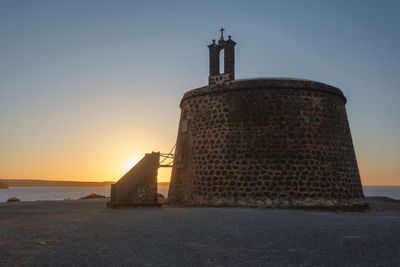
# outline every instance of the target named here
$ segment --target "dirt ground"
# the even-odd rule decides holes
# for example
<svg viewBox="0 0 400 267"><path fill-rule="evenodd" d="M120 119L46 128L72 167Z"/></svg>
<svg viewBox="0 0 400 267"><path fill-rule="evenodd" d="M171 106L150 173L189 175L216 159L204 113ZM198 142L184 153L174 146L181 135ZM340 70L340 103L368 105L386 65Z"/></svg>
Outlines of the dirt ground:
<svg viewBox="0 0 400 267"><path fill-rule="evenodd" d="M400 203L368 198L372 210L365 212L341 212L306 210L291 210L256 208L186 208L174 207L106 209L106 199L62 201L51 201L8 203L0 203L0 266L400 266Z"/></svg>

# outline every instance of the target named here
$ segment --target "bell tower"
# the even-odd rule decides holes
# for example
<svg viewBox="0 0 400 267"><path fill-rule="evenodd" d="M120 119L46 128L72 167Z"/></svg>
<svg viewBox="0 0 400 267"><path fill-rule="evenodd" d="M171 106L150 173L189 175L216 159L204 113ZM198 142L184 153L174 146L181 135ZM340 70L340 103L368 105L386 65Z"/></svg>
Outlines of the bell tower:
<svg viewBox="0 0 400 267"><path fill-rule="evenodd" d="M219 84L223 83L227 81L234 80L235 76L234 66L235 62L234 57L234 48L237 43L232 40L230 35L228 36L228 40L225 41L223 34L225 28L220 28L221 35L217 45L214 38L212 41L212 44L208 45L209 51L210 66L209 79L209 85L215 84ZM220 74L220 52L224 49L224 73Z"/></svg>

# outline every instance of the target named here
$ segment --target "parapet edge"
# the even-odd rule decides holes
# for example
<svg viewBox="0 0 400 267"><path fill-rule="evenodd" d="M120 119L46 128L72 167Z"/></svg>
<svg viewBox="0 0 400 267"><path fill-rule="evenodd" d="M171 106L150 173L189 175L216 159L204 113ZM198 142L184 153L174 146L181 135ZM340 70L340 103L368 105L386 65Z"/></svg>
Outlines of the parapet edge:
<svg viewBox="0 0 400 267"><path fill-rule="evenodd" d="M181 101L180 106L181 106L183 101L191 98L210 94L223 93L229 91L243 90L254 89L298 89L324 92L336 95L343 99L343 100L346 105L347 100L343 93L339 88L323 83L315 81L303 79L293 78L277 78L273 77L269 78L265 77L259 77L261 78L242 79L229 81L221 84L217 84L209 85L190 90L185 93Z"/></svg>

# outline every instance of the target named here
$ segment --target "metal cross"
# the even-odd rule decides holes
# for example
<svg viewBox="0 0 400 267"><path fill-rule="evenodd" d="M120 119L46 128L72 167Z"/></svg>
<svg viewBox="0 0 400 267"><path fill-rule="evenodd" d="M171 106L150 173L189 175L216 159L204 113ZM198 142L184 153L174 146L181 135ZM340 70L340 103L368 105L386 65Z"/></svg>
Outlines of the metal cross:
<svg viewBox="0 0 400 267"><path fill-rule="evenodd" d="M223 39L223 31L225 30L222 26L220 30L221 34L221 39Z"/></svg>

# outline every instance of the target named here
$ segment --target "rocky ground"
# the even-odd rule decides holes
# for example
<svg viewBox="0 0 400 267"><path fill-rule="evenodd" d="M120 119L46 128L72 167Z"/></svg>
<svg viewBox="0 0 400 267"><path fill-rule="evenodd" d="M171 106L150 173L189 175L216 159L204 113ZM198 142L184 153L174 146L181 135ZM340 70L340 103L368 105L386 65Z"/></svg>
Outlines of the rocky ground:
<svg viewBox="0 0 400 267"><path fill-rule="evenodd" d="M400 266L400 203L368 198L372 210L365 212L341 212L306 210L289 210L254 208L180 208L176 207L105 209L105 199L8 203L0 203L0 266Z"/></svg>

